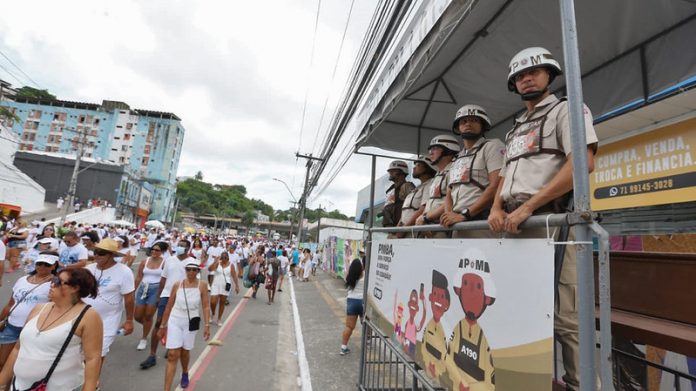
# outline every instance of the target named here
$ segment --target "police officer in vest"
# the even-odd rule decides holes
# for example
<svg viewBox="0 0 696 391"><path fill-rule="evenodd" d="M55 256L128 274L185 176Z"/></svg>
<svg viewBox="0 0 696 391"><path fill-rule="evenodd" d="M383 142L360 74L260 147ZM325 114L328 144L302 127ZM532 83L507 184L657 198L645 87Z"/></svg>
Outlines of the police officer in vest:
<svg viewBox="0 0 696 391"><path fill-rule="evenodd" d="M472 220L482 220L487 218L499 181L499 172L503 165L504 144L498 139L486 139L483 134L491 128L491 122L486 112L481 106L469 104L462 107L457 111L452 128L454 135L460 135L463 140L463 149L453 161L449 171L449 183L445 203L445 210L440 219L441 224L448 227L456 223ZM491 237L490 231L454 231L452 236L456 238L469 237Z"/></svg>
<svg viewBox="0 0 696 391"><path fill-rule="evenodd" d="M512 237L547 237L545 228L519 230L519 225L532 215L565 212L572 203L572 169L570 131L567 102L550 93L549 86L555 77L562 74L559 63L547 49L532 46L517 53L510 62L508 81L509 90L520 95L526 107L526 112L516 119L513 128L506 136L505 165L501 172L501 179L488 220L491 230L495 232L505 232ZM569 391L579 388L579 354L576 293L577 280L576 269L576 250L572 245L556 248L556 280L557 286L554 324L556 335L561 345L565 372L563 378ZM590 172L594 169L594 157L597 141L590 110L584 107L588 167ZM574 230L566 228L567 240L574 240Z"/></svg>
<svg viewBox="0 0 696 391"><path fill-rule="evenodd" d="M428 153L433 165L437 167L437 172L431 183L427 200L423 214L416 221L416 225L436 224L440 222L440 217L444 211L444 204L449 182L449 167L454 157L461 151L458 139L451 135L440 135L433 138L430 143L428 149ZM427 232L420 235L425 237L446 238L450 236L448 232L437 232L433 233Z"/></svg>
<svg viewBox="0 0 696 391"><path fill-rule="evenodd" d="M383 209L383 218L382 225L385 227L396 227L401 218L402 207L406 196L416 187L413 183L405 181L409 171L407 163L401 160L393 160L390 164L387 170L390 179L393 183L386 191L386 198L385 205Z"/></svg>
<svg viewBox="0 0 696 391"><path fill-rule="evenodd" d="M411 226L415 225L416 220L424 211L427 198L425 195L436 172L436 170L428 157L421 156L414 162L414 166L412 172L412 176L420 181L419 185L407 195L403 203L401 217L398 226ZM411 237L411 233L399 233L395 235L400 238Z"/></svg>

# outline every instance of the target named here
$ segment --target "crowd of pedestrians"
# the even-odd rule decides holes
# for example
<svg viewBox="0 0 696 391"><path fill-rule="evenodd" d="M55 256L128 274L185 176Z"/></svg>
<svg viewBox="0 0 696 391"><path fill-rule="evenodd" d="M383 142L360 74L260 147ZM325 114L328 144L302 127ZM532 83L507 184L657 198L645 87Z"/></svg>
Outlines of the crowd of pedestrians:
<svg viewBox="0 0 696 391"><path fill-rule="evenodd" d="M139 367L144 370L157 365L157 351L160 344L166 347L165 390L171 390L178 365L182 368L179 386L188 387L190 354L200 330L204 339L209 340L212 326L221 327L230 295L240 293L240 283L250 290L249 299L256 299L259 288L267 291L267 305L272 305L286 278L294 273L300 281L308 281L318 265L318 257L309 250L265 240L217 235L191 234L174 230L131 229L103 224L85 224L67 223L61 227L35 220L29 229L20 218L3 225L3 240L0 245L0 266L8 261L8 273L25 272L12 287L12 295L0 313L0 391L7 389L26 390L43 381L49 390L99 390L101 370L112 345L120 335L139 334L135 351L149 350ZM33 362L38 364L29 368L24 364ZM2 253L7 242L7 254ZM136 331L134 321L141 327Z"/></svg>

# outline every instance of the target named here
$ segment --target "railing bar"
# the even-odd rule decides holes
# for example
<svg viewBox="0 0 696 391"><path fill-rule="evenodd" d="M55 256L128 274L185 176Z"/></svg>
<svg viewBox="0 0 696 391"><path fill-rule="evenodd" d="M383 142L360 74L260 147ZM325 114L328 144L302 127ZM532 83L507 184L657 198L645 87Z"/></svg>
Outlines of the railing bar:
<svg viewBox="0 0 696 391"><path fill-rule="evenodd" d="M677 375L683 378L687 379L691 381L696 381L696 376L678 371L668 367L653 362L626 352L613 348L612 350L614 353L629 359L643 363L647 365L661 370L669 373L673 375Z"/></svg>

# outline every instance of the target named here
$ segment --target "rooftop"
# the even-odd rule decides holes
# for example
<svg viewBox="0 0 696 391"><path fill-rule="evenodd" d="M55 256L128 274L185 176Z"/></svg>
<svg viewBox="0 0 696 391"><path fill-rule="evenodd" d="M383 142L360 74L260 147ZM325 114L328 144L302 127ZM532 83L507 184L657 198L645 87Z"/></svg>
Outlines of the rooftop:
<svg viewBox="0 0 696 391"><path fill-rule="evenodd" d="M115 106L127 106L124 102L106 101L106 100L99 104L83 102L78 102L62 100L56 100L33 98L24 97L14 98L14 102L33 104L47 106L99 111L109 111L113 110ZM148 117L171 119L180 121L181 120L176 114L172 113L141 109L134 109L133 112L138 115ZM114 103L120 104L118 105L114 105Z"/></svg>

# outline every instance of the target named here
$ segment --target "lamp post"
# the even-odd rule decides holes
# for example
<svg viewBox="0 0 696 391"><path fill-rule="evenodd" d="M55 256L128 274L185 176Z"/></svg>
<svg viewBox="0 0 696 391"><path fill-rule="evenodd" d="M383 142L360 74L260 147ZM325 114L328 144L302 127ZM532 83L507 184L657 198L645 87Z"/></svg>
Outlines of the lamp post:
<svg viewBox="0 0 696 391"><path fill-rule="evenodd" d="M295 205L297 204L297 200L290 188L285 181L282 180L277 178L272 178L273 180L281 183L284 185L291 196L294 204ZM289 235L289 241L292 242L293 225L292 218L291 219L291 225Z"/></svg>

